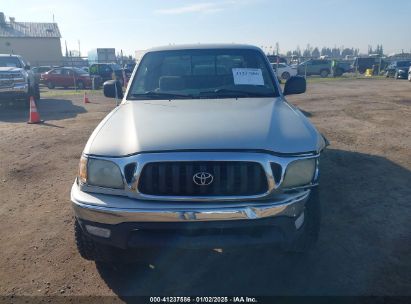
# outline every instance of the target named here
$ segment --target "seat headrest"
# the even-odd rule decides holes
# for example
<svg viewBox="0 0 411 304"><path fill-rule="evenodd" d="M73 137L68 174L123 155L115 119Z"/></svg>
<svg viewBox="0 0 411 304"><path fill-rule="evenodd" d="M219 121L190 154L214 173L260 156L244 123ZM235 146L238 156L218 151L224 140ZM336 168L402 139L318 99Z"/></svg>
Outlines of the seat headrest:
<svg viewBox="0 0 411 304"><path fill-rule="evenodd" d="M159 90L162 91L176 91L181 90L185 88L185 84L183 78L178 76L161 76L159 80Z"/></svg>

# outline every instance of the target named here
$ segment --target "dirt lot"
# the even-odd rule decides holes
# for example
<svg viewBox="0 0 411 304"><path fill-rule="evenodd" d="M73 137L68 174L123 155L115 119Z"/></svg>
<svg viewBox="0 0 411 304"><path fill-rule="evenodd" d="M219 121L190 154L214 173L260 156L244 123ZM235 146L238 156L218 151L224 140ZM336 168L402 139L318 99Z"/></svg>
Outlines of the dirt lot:
<svg viewBox="0 0 411 304"><path fill-rule="evenodd" d="M322 162L321 192L323 219L319 243L310 254L304 257L284 256L266 248L244 248L219 252L212 250L195 251L163 250L153 257L153 261L126 267L104 267L80 258L75 248L73 236L73 217L69 199L70 188L76 174L79 157L87 139L96 125L114 106L114 102L96 93L90 95L91 104L82 104L82 96L64 92L55 97L51 94L39 102L40 114L48 123L41 125L26 125L27 111L20 108L0 108L0 295L170 295L240 295L411 295L411 85L408 81L379 80L364 80L323 81L309 84L307 94L289 97L289 101L302 109L332 143Z"/></svg>

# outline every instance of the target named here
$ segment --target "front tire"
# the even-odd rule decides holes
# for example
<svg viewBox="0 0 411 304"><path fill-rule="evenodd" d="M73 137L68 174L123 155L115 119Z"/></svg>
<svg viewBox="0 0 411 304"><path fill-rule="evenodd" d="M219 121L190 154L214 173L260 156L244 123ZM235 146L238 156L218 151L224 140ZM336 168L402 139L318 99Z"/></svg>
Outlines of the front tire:
<svg viewBox="0 0 411 304"><path fill-rule="evenodd" d="M305 253L309 251L314 245L318 239L320 228L321 216L321 212L319 194L318 188L316 188L311 191L310 197L305 206L304 215L304 221L303 226L299 228L304 230L302 232L286 249L286 251L292 253Z"/></svg>
<svg viewBox="0 0 411 304"><path fill-rule="evenodd" d="M328 77L329 73L329 71L327 70L322 70L320 71L320 75L323 79L324 78Z"/></svg>
<svg viewBox="0 0 411 304"><path fill-rule="evenodd" d="M84 233L80 225L76 219L74 228L76 245L78 250L80 254L84 259L89 260L109 263L113 261L113 250L108 246L101 244L97 243Z"/></svg>
<svg viewBox="0 0 411 304"><path fill-rule="evenodd" d="M77 83L77 87L79 90L83 90L85 87L84 82L82 81L78 81Z"/></svg>
<svg viewBox="0 0 411 304"><path fill-rule="evenodd" d="M25 108L30 108L30 96L32 96L32 94L28 93L24 95L24 96L21 100L19 99L14 99L16 100L12 101L20 107Z"/></svg>
<svg viewBox="0 0 411 304"><path fill-rule="evenodd" d="M290 77L290 74L287 72L283 72L281 76L281 78L287 81Z"/></svg>
<svg viewBox="0 0 411 304"><path fill-rule="evenodd" d="M344 71L340 68L336 69L336 72L334 73L334 77L341 77L343 75Z"/></svg>
<svg viewBox="0 0 411 304"><path fill-rule="evenodd" d="M47 84L47 87L50 89L54 89L55 87L55 86L50 80Z"/></svg>

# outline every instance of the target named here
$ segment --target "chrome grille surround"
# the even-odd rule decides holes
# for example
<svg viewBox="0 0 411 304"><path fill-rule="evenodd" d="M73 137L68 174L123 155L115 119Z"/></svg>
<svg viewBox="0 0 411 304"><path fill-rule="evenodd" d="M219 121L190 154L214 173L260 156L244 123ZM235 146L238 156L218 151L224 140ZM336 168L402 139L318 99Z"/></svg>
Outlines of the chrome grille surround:
<svg viewBox="0 0 411 304"><path fill-rule="evenodd" d="M163 152L143 153L129 156L119 157L105 157L90 155L85 155L87 158L102 159L114 162L118 165L122 173L124 185L124 189L115 189L99 187L86 184L79 184L81 190L87 192L92 192L105 194L126 196L142 200L165 201L190 201L207 202L264 200L269 199L277 193L287 191L301 190L313 187L318 185L318 164L311 184L305 186L291 189L281 189L281 185L288 164L296 160L311 158L317 159L317 165L319 154L313 153L307 153L299 155L281 156L259 152L243 152L239 151L221 152ZM164 162L185 162L191 162L201 161L208 162L235 162L255 162L261 165L265 173L267 180L268 190L262 194L244 196L240 195L223 196L219 195L195 196L175 196L171 195L163 196L143 194L139 190L139 180L144 166L149 163ZM271 163L279 164L282 168L280 181L276 181L271 168ZM125 177L125 167L132 163L137 164L132 178L127 181Z"/></svg>

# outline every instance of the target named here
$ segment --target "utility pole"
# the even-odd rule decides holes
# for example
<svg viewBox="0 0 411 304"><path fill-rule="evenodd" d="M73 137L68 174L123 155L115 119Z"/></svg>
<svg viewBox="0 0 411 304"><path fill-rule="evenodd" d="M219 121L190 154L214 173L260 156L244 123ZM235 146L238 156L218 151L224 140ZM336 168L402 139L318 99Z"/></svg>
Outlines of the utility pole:
<svg viewBox="0 0 411 304"><path fill-rule="evenodd" d="M66 52L65 56L68 57L69 53L68 54L67 42L65 39L65 46Z"/></svg>
<svg viewBox="0 0 411 304"><path fill-rule="evenodd" d="M77 92L77 85L75 76L74 71L73 67L74 69L74 67L72 55L71 51L68 53L70 54L71 62L72 71L73 79L74 87Z"/></svg>
<svg viewBox="0 0 411 304"><path fill-rule="evenodd" d="M80 44L80 40L78 40L78 47L79 55L79 59L81 57Z"/></svg>
<svg viewBox="0 0 411 304"><path fill-rule="evenodd" d="M121 64L122 72L123 83L123 87L126 88L126 76L124 67L123 56L123 52L121 48L121 62L120 60Z"/></svg>

